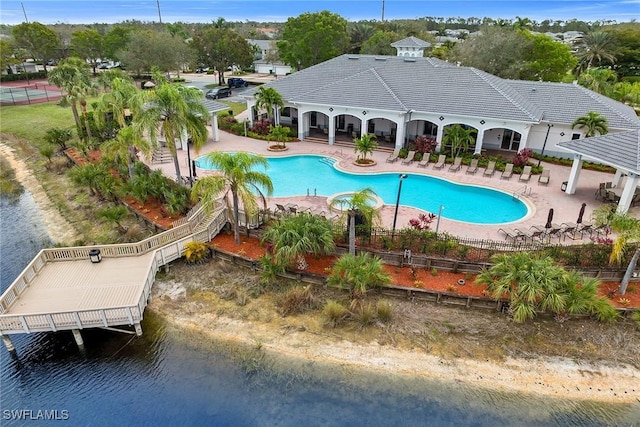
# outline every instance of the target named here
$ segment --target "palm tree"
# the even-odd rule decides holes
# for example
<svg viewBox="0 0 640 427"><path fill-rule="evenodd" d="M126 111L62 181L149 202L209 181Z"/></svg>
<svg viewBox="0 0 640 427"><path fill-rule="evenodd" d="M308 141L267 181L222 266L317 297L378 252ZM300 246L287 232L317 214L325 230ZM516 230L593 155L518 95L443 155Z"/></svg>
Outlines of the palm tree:
<svg viewBox="0 0 640 427"><path fill-rule="evenodd" d="M582 73L578 78L578 84L591 90L606 96L611 96L613 93L613 88L618 80L616 72L610 69L602 68L591 68Z"/></svg>
<svg viewBox="0 0 640 427"><path fill-rule="evenodd" d="M119 131L115 138L105 142L102 146L102 150L107 157L114 159L122 159L126 160L130 179L133 179L135 175L134 164L137 159L137 151L139 151L148 157L151 155L151 145L137 133L133 127L127 126Z"/></svg>
<svg viewBox="0 0 640 427"><path fill-rule="evenodd" d="M617 315L609 302L597 296L598 280L583 277L575 272L568 272L549 257L539 258L528 252L519 253L494 255L491 260L493 265L477 276L476 282L485 285L493 298L497 300L508 297L514 321L523 322L534 317L537 312L551 312L561 320L568 314L590 314L601 320L613 320Z"/></svg>
<svg viewBox="0 0 640 427"><path fill-rule="evenodd" d="M514 23L513 22L513 27L515 30L519 30L523 31L528 30L532 30L534 24L532 20L526 17L522 18L516 15L516 19Z"/></svg>
<svg viewBox="0 0 640 427"><path fill-rule="evenodd" d="M576 127L580 129L586 129L585 137L591 137L596 136L597 133L601 135L608 133L607 119L603 116L598 113L593 111L589 111L586 115L576 118L572 124L572 130Z"/></svg>
<svg viewBox="0 0 640 427"><path fill-rule="evenodd" d="M587 69L591 68L596 61L598 66L602 65L602 61L615 62L615 56L612 52L614 40L608 32L604 31L593 31L585 35L582 40L579 56L581 63Z"/></svg>
<svg viewBox="0 0 640 427"><path fill-rule="evenodd" d="M113 206L100 210L98 213L99 216L108 222L113 224L117 227L118 231L122 233L126 232L126 227L123 226L122 221L125 219L129 212L126 206L120 205Z"/></svg>
<svg viewBox="0 0 640 427"><path fill-rule="evenodd" d="M255 94L256 102L256 107L259 109L265 109L267 112L267 117L272 120L273 124L277 124L277 116L275 113L275 108L278 107L278 110L284 106L284 102L282 97L279 92L275 89L270 87L260 86Z"/></svg>
<svg viewBox="0 0 640 427"><path fill-rule="evenodd" d="M470 143L473 139L473 134L477 132L475 129L471 128L468 129L456 123L455 125L447 126L444 131L443 142L450 147L452 156L455 157L462 152L468 150Z"/></svg>
<svg viewBox="0 0 640 427"><path fill-rule="evenodd" d="M350 39L350 53L359 54L363 43L375 34L375 28L371 25L366 23L356 22L349 24L348 28Z"/></svg>
<svg viewBox="0 0 640 427"><path fill-rule="evenodd" d="M336 209L339 205L342 210L342 203L346 203L349 207L345 214L348 221L349 233L349 253L355 256L355 240L356 226L355 222L357 215L363 219L365 226L370 227L379 217L379 213L374 209L376 193L370 188L365 188L352 194L350 198L346 199L334 199L329 207Z"/></svg>
<svg viewBox="0 0 640 427"><path fill-rule="evenodd" d="M305 270L307 265L303 255L310 253L321 256L331 254L335 247L331 222L323 217L306 213L297 214L283 217L266 231L261 240L272 244L275 255L275 261L278 265L285 266L291 265L295 261L299 270Z"/></svg>
<svg viewBox="0 0 640 427"><path fill-rule="evenodd" d="M356 162L361 161L366 164L366 158L368 154L372 154L375 149L378 146L375 135L369 134L364 134L359 138L354 139L355 148L355 152L359 153ZM359 157L361 153L362 157Z"/></svg>
<svg viewBox="0 0 640 427"><path fill-rule="evenodd" d="M48 81L52 84L59 87L65 94L61 100L60 106L71 106L78 131L83 128L78 111L78 103L81 103L87 136L91 139L91 133L88 120L88 116L86 112L86 97L96 93L96 89L92 83L88 64L78 58L69 58L60 62L60 64L48 74Z"/></svg>
<svg viewBox="0 0 640 427"><path fill-rule="evenodd" d="M348 254L342 255L334 265L328 278L328 284L350 289L356 298L364 295L369 288L382 286L391 283L391 277L384 270L381 259L376 256L372 256L368 253L356 255Z"/></svg>
<svg viewBox="0 0 640 427"><path fill-rule="evenodd" d="M283 126L277 125L279 126L270 126L270 132L269 137L277 142L278 142L278 146L282 145L282 147L287 147L285 142L288 137L290 132L290 128Z"/></svg>
<svg viewBox="0 0 640 427"><path fill-rule="evenodd" d="M177 182L181 181L181 175L176 146L176 142L191 139L196 152L203 146L207 139L208 134L205 121L209 117L209 113L202 102L202 95L199 89L186 87L169 83L160 73L155 73L154 78L157 83L154 89L137 92L140 99L135 102L136 111L133 111L134 117L134 127L140 131L145 131L153 146L157 146L158 132L162 135L173 157ZM160 124L160 132L157 131Z"/></svg>
<svg viewBox="0 0 640 427"><path fill-rule="evenodd" d="M231 193L232 198L234 235L235 245L240 243L238 224L239 224L239 204L241 200L245 210L251 214L256 212L258 208L256 194L262 198L264 208L266 208L266 202L263 191L269 196L273 193L273 185L269 176L263 172L255 171L256 167L268 167L268 162L264 157L244 152L233 153L219 152L211 152L204 157L220 174L205 177L198 180L195 184L192 191L192 198L202 200L203 205L212 208L216 199L222 195L228 203L228 194Z"/></svg>
<svg viewBox="0 0 640 427"><path fill-rule="evenodd" d="M632 217L627 214L623 214L612 212L610 224L612 230L618 234L613 244L610 259L610 263L620 263L625 252L629 246L634 245L635 249L634 253L628 265L625 273L619 287L618 294L624 295L630 280L636 268L637 263L640 256L640 224L640 220Z"/></svg>

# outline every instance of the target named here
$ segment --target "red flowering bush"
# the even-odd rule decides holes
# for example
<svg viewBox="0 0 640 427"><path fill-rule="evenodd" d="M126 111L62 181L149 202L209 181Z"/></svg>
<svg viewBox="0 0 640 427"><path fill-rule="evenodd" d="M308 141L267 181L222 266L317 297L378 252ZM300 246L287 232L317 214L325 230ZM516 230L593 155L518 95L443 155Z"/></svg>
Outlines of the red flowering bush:
<svg viewBox="0 0 640 427"><path fill-rule="evenodd" d="M514 155L513 162L514 166L523 166L527 164L529 160L533 153L534 152L530 149L523 149L518 152Z"/></svg>
<svg viewBox="0 0 640 427"><path fill-rule="evenodd" d="M268 135L270 132L270 128L272 124L271 120L262 118L258 121L254 122L254 125L249 128L249 131L253 132L259 135Z"/></svg>
<svg viewBox="0 0 640 427"><path fill-rule="evenodd" d="M421 231L430 229L430 225L436 217L436 215L432 213L426 214L420 214L417 219L410 219L409 225L416 230Z"/></svg>
<svg viewBox="0 0 640 427"><path fill-rule="evenodd" d="M416 152L422 154L435 152L434 151L437 145L437 141L430 137L422 136L418 136L415 140L413 144Z"/></svg>

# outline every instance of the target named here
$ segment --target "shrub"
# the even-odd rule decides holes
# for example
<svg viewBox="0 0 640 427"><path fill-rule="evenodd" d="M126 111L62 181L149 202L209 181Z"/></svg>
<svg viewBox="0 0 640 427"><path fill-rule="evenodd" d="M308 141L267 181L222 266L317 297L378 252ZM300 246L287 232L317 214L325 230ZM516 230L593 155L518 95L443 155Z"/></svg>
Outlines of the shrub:
<svg viewBox="0 0 640 427"><path fill-rule="evenodd" d="M524 148L526 149L521 150L515 154L513 159L513 163L515 167L520 167L526 165L528 162L533 153L534 152L530 149Z"/></svg>
<svg viewBox="0 0 640 427"><path fill-rule="evenodd" d="M346 319L348 315L348 311L346 307L342 304L334 300L328 300L325 304L323 308L323 314L327 319L328 325L334 328L340 324Z"/></svg>
<svg viewBox="0 0 640 427"><path fill-rule="evenodd" d="M355 296L361 296L365 294L369 288L385 285L391 282L391 277L384 270L381 259L368 253L356 255L344 254L338 260L331 269L331 273L328 278L328 284L350 289Z"/></svg>
<svg viewBox="0 0 640 427"><path fill-rule="evenodd" d="M185 250L184 254L186 261L190 264L198 264L203 262L210 256L210 252L209 248L206 243L194 241L185 244Z"/></svg>
<svg viewBox="0 0 640 427"><path fill-rule="evenodd" d="M429 154L434 152L437 146L437 142L434 138L423 136L418 136L415 140L413 144L417 153L425 154Z"/></svg>
<svg viewBox="0 0 640 427"><path fill-rule="evenodd" d="M362 328L371 325L375 321L377 313L376 306L375 308L371 302L365 303L362 301L355 300L352 304L352 311L351 313L353 318L358 324Z"/></svg>
<svg viewBox="0 0 640 427"><path fill-rule="evenodd" d="M300 313L313 308L317 305L317 300L311 291L311 285L304 287L295 287L285 293L280 302L280 310L282 315L285 316L296 313Z"/></svg>
<svg viewBox="0 0 640 427"><path fill-rule="evenodd" d="M631 316L631 317L637 324L638 328L640 328L640 311L635 311Z"/></svg>
<svg viewBox="0 0 640 427"><path fill-rule="evenodd" d="M379 300L376 305L377 313L377 317L381 322L387 323L391 321L393 314L393 308L390 302L386 300Z"/></svg>
<svg viewBox="0 0 640 427"><path fill-rule="evenodd" d="M262 118L260 120L256 121L253 125L248 128L249 131L262 136L266 136L269 135L272 124L271 120Z"/></svg>

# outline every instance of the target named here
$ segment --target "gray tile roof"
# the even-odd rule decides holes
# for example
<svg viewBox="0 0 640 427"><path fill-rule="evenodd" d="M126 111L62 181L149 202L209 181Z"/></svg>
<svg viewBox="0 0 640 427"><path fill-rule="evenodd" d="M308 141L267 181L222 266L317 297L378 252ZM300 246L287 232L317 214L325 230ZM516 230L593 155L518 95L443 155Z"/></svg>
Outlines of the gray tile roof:
<svg viewBox="0 0 640 427"><path fill-rule="evenodd" d="M608 119L609 128L640 128L640 122L633 109L633 108L575 84L527 81L508 80L509 84L532 102L544 110L544 120L557 123L572 123L576 118L584 115L590 111L596 111Z"/></svg>
<svg viewBox="0 0 640 427"><path fill-rule="evenodd" d="M206 98L204 98L202 103L206 108L209 112L214 113L230 109L231 108L227 105L217 101Z"/></svg>
<svg viewBox="0 0 640 427"><path fill-rule="evenodd" d="M611 166L631 172L636 174L640 174L640 129L630 131L611 133L605 135L558 143L558 146L575 153L581 154Z"/></svg>
<svg viewBox="0 0 640 427"><path fill-rule="evenodd" d="M458 67L450 63L434 58L410 58L390 56L358 55L346 54L297 72L267 84L277 90L286 101L303 103L405 112L410 110L446 115L451 114L482 118L489 118L537 123L544 120L559 123L572 123L575 118L591 110L601 113L609 120L610 127L623 129L640 128L640 121L629 107L576 85L567 84L506 80L471 67Z"/></svg>
<svg viewBox="0 0 640 427"><path fill-rule="evenodd" d="M425 41L415 37L411 36L396 42L392 43L391 42L391 46L397 48L403 48L412 47L423 48L431 46L431 43Z"/></svg>

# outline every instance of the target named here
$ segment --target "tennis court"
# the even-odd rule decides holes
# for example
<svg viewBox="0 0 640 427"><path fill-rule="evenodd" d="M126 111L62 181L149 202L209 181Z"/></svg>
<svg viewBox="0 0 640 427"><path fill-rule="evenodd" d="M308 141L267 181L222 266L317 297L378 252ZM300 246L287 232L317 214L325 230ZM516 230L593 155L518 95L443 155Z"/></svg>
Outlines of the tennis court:
<svg viewBox="0 0 640 427"><path fill-rule="evenodd" d="M60 91L57 87L51 85L46 81L34 81L29 84L22 82L17 83L10 82L0 84L0 105L25 105L35 103L39 103L51 101L56 101L60 99L62 95Z"/></svg>

